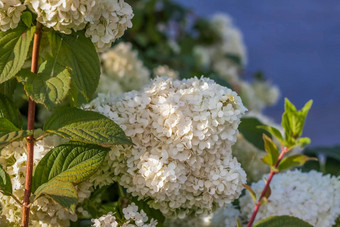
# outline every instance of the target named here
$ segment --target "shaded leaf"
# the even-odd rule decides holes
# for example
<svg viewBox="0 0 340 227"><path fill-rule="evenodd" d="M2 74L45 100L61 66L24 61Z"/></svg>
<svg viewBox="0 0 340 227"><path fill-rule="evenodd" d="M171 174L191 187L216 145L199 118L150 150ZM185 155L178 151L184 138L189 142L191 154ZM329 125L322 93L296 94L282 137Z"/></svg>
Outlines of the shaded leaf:
<svg viewBox="0 0 340 227"><path fill-rule="evenodd" d="M241 122L238 129L239 129L240 133L244 136L246 140L253 144L256 147L261 150L264 150L264 142L261 135L265 134L270 137L272 136L262 128L257 126L261 126L264 124L256 118L252 117L245 117L247 118L242 118Z"/></svg>
<svg viewBox="0 0 340 227"><path fill-rule="evenodd" d="M11 29L5 32L0 31L0 48L1 46L0 53L0 84L14 77L21 69L25 62L35 30L35 27L27 28L23 23L19 23L16 29Z"/></svg>
<svg viewBox="0 0 340 227"><path fill-rule="evenodd" d="M26 11L22 13L21 19L25 25L29 28L32 26L33 16L32 18L32 13L30 11Z"/></svg>
<svg viewBox="0 0 340 227"><path fill-rule="evenodd" d="M77 191L72 183L55 180L52 180L40 186L35 192L34 197L35 195L35 200L44 195L48 196L63 207L73 213L75 212L76 205L78 201Z"/></svg>
<svg viewBox="0 0 340 227"><path fill-rule="evenodd" d="M55 63L54 61L48 60L41 64L38 74L33 74L30 70L26 69L19 72L18 77L19 82L23 83L27 95L31 97L35 102L45 105L48 109L52 109L56 104L60 104L66 97L70 89L71 77L68 69Z"/></svg>
<svg viewBox="0 0 340 227"><path fill-rule="evenodd" d="M312 160L317 161L317 158L310 157L303 155L293 155L288 157L287 157L283 159L280 163L278 167L279 171L303 165L306 162Z"/></svg>
<svg viewBox="0 0 340 227"><path fill-rule="evenodd" d="M96 112L88 111L83 110L75 108L62 108L53 113L52 115L45 123L44 127L44 131L57 134L63 137L67 138L71 140L102 145L128 144L132 144L131 140L127 137L121 128L111 120L104 116Z"/></svg>
<svg viewBox="0 0 340 227"><path fill-rule="evenodd" d="M298 218L292 216L288 216L284 215L286 216L272 216L258 222L253 226L256 227L313 227L310 224Z"/></svg>
<svg viewBox="0 0 340 227"><path fill-rule="evenodd" d="M67 35L55 32L50 32L49 35L50 44L52 51L52 58L56 60L60 65L71 68L71 91L72 101L75 105L79 105L90 100L95 92L99 82L100 74L100 64L97 52L93 44L89 38L85 37L84 32L78 32Z"/></svg>
<svg viewBox="0 0 340 227"><path fill-rule="evenodd" d="M9 97L12 97L16 88L17 84L18 84L16 79L14 78L12 79L11 79L5 82L0 84L0 94L2 94Z"/></svg>
<svg viewBox="0 0 340 227"><path fill-rule="evenodd" d="M39 163L34 172L32 191L34 191L41 185L47 182L52 181L71 182L69 183L77 184L82 182L95 173L103 161L109 149L97 145L93 145L76 142L70 142L56 147L47 153Z"/></svg>
<svg viewBox="0 0 340 227"><path fill-rule="evenodd" d="M308 172L313 169L322 172L326 174L331 174L336 176L340 176L340 146L336 146L332 147L320 147L308 148L304 150L304 154L308 156L313 156L318 158L319 162L308 162L303 165L302 170Z"/></svg>
<svg viewBox="0 0 340 227"><path fill-rule="evenodd" d="M4 194L4 195L11 196L12 194L12 186L10 177L5 171L0 164L0 192Z"/></svg>
<svg viewBox="0 0 340 227"><path fill-rule="evenodd" d="M17 128L21 128L23 124L22 118L18 108L17 107L11 100L4 95L0 94L0 118L5 118L7 119L14 124Z"/></svg>

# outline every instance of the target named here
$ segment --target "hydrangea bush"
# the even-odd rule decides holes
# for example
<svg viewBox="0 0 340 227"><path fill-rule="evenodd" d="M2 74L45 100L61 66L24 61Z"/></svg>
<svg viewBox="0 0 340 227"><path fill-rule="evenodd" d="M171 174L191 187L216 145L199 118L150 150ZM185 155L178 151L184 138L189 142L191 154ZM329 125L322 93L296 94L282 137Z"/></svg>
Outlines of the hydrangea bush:
<svg viewBox="0 0 340 227"><path fill-rule="evenodd" d="M303 155L303 150L311 141L301 133L311 104L310 101L299 111L287 98L280 126L263 115L263 109L276 103L280 95L279 89L260 72L252 72L250 78L244 79L247 53L242 34L229 15L219 14L207 19L197 16L190 10L170 0L125 1L121 0L0 0L0 226L121 226L125 227L194 226L200 227L269 226L319 226L326 227L336 225L340 212L340 181L336 166L338 156L330 149L309 149L304 152L320 158L321 168L315 167L316 158Z"/></svg>

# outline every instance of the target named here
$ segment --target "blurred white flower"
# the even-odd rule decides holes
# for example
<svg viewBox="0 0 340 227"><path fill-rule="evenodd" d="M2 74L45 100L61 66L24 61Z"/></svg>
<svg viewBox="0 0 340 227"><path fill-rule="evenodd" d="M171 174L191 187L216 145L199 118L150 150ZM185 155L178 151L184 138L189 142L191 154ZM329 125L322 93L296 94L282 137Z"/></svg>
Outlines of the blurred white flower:
<svg viewBox="0 0 340 227"><path fill-rule="evenodd" d="M240 95L244 101L245 105L250 109L259 112L261 112L265 107L273 105L277 102L280 96L280 92L277 86L273 85L272 85L266 81L256 81L251 84L245 81L240 81L237 83L240 88Z"/></svg>
<svg viewBox="0 0 340 227"><path fill-rule="evenodd" d="M252 85L256 97L263 102L266 106L270 106L276 104L280 96L280 91L278 87L274 85L272 85L267 81L255 81Z"/></svg>
<svg viewBox="0 0 340 227"><path fill-rule="evenodd" d="M179 77L179 73L176 71L170 68L169 66L165 65L161 65L153 69L153 74L155 77L158 76L166 76L173 79L178 79Z"/></svg>
<svg viewBox="0 0 340 227"><path fill-rule="evenodd" d="M149 224L147 224L149 218L147 217L146 213L142 210L138 211L138 207L137 207L134 202L127 207L123 209L124 218L127 219L125 223L120 226L125 227L135 227L139 226L146 227L156 227L158 222L156 220L152 219L151 219ZM98 227L117 227L119 226L117 222L115 217L111 211L107 215L103 215L103 216L97 219L92 219L93 225L91 226Z"/></svg>
<svg viewBox="0 0 340 227"><path fill-rule="evenodd" d="M297 217L309 223L314 226L318 226L329 227L335 224L335 220L340 214L340 178L328 175L323 176L321 172L312 171L305 173L298 170L295 170L275 175L270 185L271 189L271 195L269 198L268 203L262 205L256 217L255 222L270 216L288 215ZM252 214L254 207L254 202L247 191L247 194L240 198L241 216L248 221ZM266 183L262 180L251 185L258 198Z"/></svg>
<svg viewBox="0 0 340 227"><path fill-rule="evenodd" d="M118 227L118 224L115 217L112 212L110 212L106 215L104 215L99 218L91 220L93 224L92 226L97 227Z"/></svg>
<svg viewBox="0 0 340 227"><path fill-rule="evenodd" d="M220 41L208 46L196 46L194 49L194 54L198 62L201 66L205 68L209 66L217 72L219 76L225 79L230 83L234 83L240 80L241 69L246 65L247 61L247 57L245 43L244 45L242 34L238 28L234 26L231 19L228 15L224 14L216 14L210 21L211 26L216 32L220 37Z"/></svg>
<svg viewBox="0 0 340 227"><path fill-rule="evenodd" d="M135 145L131 147L116 146L112 148L107 160L109 168L105 167L96 175L100 180L94 179L95 184L107 184L117 176L120 184L126 188L128 192L140 198L150 197L149 205L162 211L165 215L182 218L188 214L204 215L231 202L239 196L246 179L245 173L236 159L232 157L231 147L236 141L237 130L241 117L246 110L237 94L229 89L221 86L206 78L199 79L195 78L179 81L160 77L155 79L152 83L141 92L133 91L125 94L119 98L110 95L106 96L102 95L85 108L97 111L108 117L117 123L132 140Z"/></svg>
<svg viewBox="0 0 340 227"><path fill-rule="evenodd" d="M119 94L123 93L123 89L118 81L112 78L105 75L106 74L101 74L98 87L97 90L98 93L113 94Z"/></svg>
<svg viewBox="0 0 340 227"><path fill-rule="evenodd" d="M241 212L232 205L233 204L228 204L227 206L218 210L214 213L212 218L210 227L235 227L237 224L237 219L239 219L240 213Z"/></svg>
<svg viewBox="0 0 340 227"><path fill-rule="evenodd" d="M5 32L6 31L10 29L13 29L17 27L21 17L22 13L26 8L27 7L23 4L22 4L20 0L0 0L0 30Z"/></svg>
<svg viewBox="0 0 340 227"><path fill-rule="evenodd" d="M99 91L105 91L109 90L107 86L110 84L118 83L123 91L139 90L146 84L150 81L150 73L143 63L138 57L138 52L132 49L132 43L125 43L121 42L113 48L102 54L101 57L103 67L102 68L103 73L107 78L104 77L106 81L100 82ZM117 86L112 86L112 93L116 93L114 90ZM115 82L108 82L110 79ZM106 85L102 85L107 81Z"/></svg>
<svg viewBox="0 0 340 227"><path fill-rule="evenodd" d="M1 150L0 160L0 164L10 176L14 195L21 200L23 200L24 194L23 186L25 182L26 161L27 157L26 152L26 143L23 141L15 141L5 147ZM77 215L68 212L63 207L47 197L41 197L35 201L31 207L30 219L31 225L36 226L50 227L63 226L68 226L71 221L77 221ZM5 196L0 192L0 198L1 214L7 219L5 220L15 226L20 225L22 208L12 197ZM41 159L54 147L59 145L65 142L65 139L62 139L56 135L46 137L42 140L40 140L35 144L34 163L34 167L38 164ZM82 183L77 186L80 202L91 195L92 184L86 183Z"/></svg>
<svg viewBox="0 0 340 227"><path fill-rule="evenodd" d="M222 39L222 46L220 46L220 51L225 53L227 54L231 54L239 57L241 61L241 64L244 65L247 63L247 59L246 48L243 41L243 37L241 31L234 25L230 16L226 14L216 14L212 17L211 22L211 24L214 29L221 35Z"/></svg>
<svg viewBox="0 0 340 227"><path fill-rule="evenodd" d="M183 219L166 219L165 223L164 224L165 227L186 227L190 226L195 227L210 227L211 225L211 221L212 215L207 215L209 216L201 215L203 216L195 217L187 217Z"/></svg>

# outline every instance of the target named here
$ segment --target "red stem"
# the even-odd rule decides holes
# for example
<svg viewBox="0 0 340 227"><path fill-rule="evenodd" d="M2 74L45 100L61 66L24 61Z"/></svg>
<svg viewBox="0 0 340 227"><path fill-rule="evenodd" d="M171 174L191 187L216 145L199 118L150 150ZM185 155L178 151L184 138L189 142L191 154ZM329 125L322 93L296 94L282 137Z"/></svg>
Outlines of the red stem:
<svg viewBox="0 0 340 227"><path fill-rule="evenodd" d="M251 227L253 224L255 220L257 214L261 205L261 201L263 197L264 198L268 190L273 177L277 172L275 170L271 169L270 174L267 180L264 188L259 199L258 200L255 206L254 210L250 219L247 225L247 227ZM283 147L282 151L277 161L274 166L274 169L277 169L285 154L289 152L289 150L287 147Z"/></svg>
<svg viewBox="0 0 340 227"><path fill-rule="evenodd" d="M34 135L27 137L27 165L26 170L25 187L23 207L22 217L22 221L21 226L24 227L28 227L29 221L29 217L30 207L29 209L32 182L33 164L34 150ZM38 22L36 26L36 31L34 35L33 46L32 57L31 68L31 72L36 74L38 71L39 47L40 47L41 33L42 25ZM27 130L34 130L35 112L35 102L29 97L28 113Z"/></svg>

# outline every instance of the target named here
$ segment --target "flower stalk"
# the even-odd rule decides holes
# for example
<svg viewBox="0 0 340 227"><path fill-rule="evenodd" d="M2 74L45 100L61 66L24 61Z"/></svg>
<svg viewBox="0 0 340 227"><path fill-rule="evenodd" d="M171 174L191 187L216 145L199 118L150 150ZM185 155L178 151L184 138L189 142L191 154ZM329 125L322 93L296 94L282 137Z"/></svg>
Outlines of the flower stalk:
<svg viewBox="0 0 340 227"><path fill-rule="evenodd" d="M247 227L251 227L253 224L255 220L257 214L261 205L262 199L265 198L270 186L270 184L275 174L278 173L277 169L285 154L286 154L291 150L286 147L283 147L279 157L273 168L271 169L270 174L263 190L261 193L260 197L257 202L255 206L254 210L250 219L247 225Z"/></svg>
<svg viewBox="0 0 340 227"><path fill-rule="evenodd" d="M22 221L21 226L24 227L28 227L29 221L30 203L30 199L32 184L33 165L34 155L34 141L35 143L34 135L30 135L32 136L27 137L27 165L26 170L25 187L23 207L22 217ZM34 36L31 67L31 72L37 74L38 70L39 51L40 47L42 25L37 21L36 30ZM34 130L35 112L35 102L29 97L28 113L27 130Z"/></svg>

